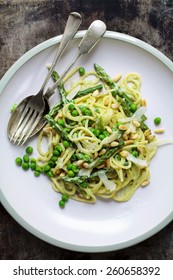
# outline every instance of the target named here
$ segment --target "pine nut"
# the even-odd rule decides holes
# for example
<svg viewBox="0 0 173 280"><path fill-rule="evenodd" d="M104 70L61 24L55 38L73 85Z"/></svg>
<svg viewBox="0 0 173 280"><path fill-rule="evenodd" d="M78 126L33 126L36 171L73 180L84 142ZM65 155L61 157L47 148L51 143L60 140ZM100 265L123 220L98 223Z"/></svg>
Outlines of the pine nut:
<svg viewBox="0 0 173 280"><path fill-rule="evenodd" d="M110 168L110 160L108 160L110 159L106 160L106 167L109 168Z"/></svg>
<svg viewBox="0 0 173 280"><path fill-rule="evenodd" d="M76 164L77 164L78 167L82 167L82 166L84 162L84 160L78 160Z"/></svg>
<svg viewBox="0 0 173 280"><path fill-rule="evenodd" d="M113 109L117 109L118 108L118 104L114 103L111 105L112 110Z"/></svg>
<svg viewBox="0 0 173 280"><path fill-rule="evenodd" d="M61 112L58 113L58 118L62 118L63 117L63 113Z"/></svg>
<svg viewBox="0 0 173 280"><path fill-rule="evenodd" d="M119 143L115 141L111 142L110 146L113 147L115 147L119 145Z"/></svg>
<svg viewBox="0 0 173 280"><path fill-rule="evenodd" d="M89 164L85 162L84 161L83 166L84 168L88 169L89 168Z"/></svg>
<svg viewBox="0 0 173 280"><path fill-rule="evenodd" d="M133 120L133 123L136 127L140 127L140 122L139 122L135 120Z"/></svg>
<svg viewBox="0 0 173 280"><path fill-rule="evenodd" d="M125 125L120 125L119 128L119 130L127 130L128 127Z"/></svg>
<svg viewBox="0 0 173 280"><path fill-rule="evenodd" d="M102 164L98 166L97 165L97 169L101 169L105 167L105 163Z"/></svg>
<svg viewBox="0 0 173 280"><path fill-rule="evenodd" d="M142 99L141 101L141 105L145 107L147 106L146 99Z"/></svg>
<svg viewBox="0 0 173 280"><path fill-rule="evenodd" d="M150 184L150 182L151 181L147 180L145 181L140 185L143 187L144 187Z"/></svg>
<svg viewBox="0 0 173 280"><path fill-rule="evenodd" d="M121 157L126 158L128 155L129 154L128 151L123 150L123 151L120 152Z"/></svg>
<svg viewBox="0 0 173 280"><path fill-rule="evenodd" d="M100 156L106 153L106 149L102 149L99 153L99 157Z"/></svg>
<svg viewBox="0 0 173 280"><path fill-rule="evenodd" d="M131 133L131 128L128 128L125 133L127 134L127 135Z"/></svg>
<svg viewBox="0 0 173 280"><path fill-rule="evenodd" d="M141 147L137 147L137 149L138 153L142 153L142 148Z"/></svg>
<svg viewBox="0 0 173 280"><path fill-rule="evenodd" d="M99 90L95 90L92 95L95 97L97 97L99 94Z"/></svg>
<svg viewBox="0 0 173 280"><path fill-rule="evenodd" d="M155 138L155 136L153 135L149 135L147 138L148 141L150 142L154 140Z"/></svg>
<svg viewBox="0 0 173 280"><path fill-rule="evenodd" d="M149 129L147 129L144 133L145 138L146 137L150 135L151 134L151 130Z"/></svg>
<svg viewBox="0 0 173 280"><path fill-rule="evenodd" d="M127 132L123 133L122 138L123 136L123 140L128 140L128 135L125 133Z"/></svg>
<svg viewBox="0 0 173 280"><path fill-rule="evenodd" d="M131 137L132 140L134 140L138 139L139 135L140 134L135 133L137 134L133 134Z"/></svg>
<svg viewBox="0 0 173 280"><path fill-rule="evenodd" d="M135 142L132 140L127 140L123 142L125 143L124 144L125 146L133 144Z"/></svg>
<svg viewBox="0 0 173 280"><path fill-rule="evenodd" d="M121 79L122 75L123 74L118 73L120 74L117 74L113 80L115 82L117 82Z"/></svg>
<svg viewBox="0 0 173 280"><path fill-rule="evenodd" d="M94 159L98 157L98 152L95 152L93 156L93 160Z"/></svg>
<svg viewBox="0 0 173 280"><path fill-rule="evenodd" d="M161 134L165 132L166 131L162 128L154 130L154 133L159 134Z"/></svg>
<svg viewBox="0 0 173 280"><path fill-rule="evenodd" d="M112 133L112 129L108 126L106 126L107 131L111 134Z"/></svg>
<svg viewBox="0 0 173 280"><path fill-rule="evenodd" d="M109 99L105 99L107 100L104 100L104 104L106 107L109 103Z"/></svg>

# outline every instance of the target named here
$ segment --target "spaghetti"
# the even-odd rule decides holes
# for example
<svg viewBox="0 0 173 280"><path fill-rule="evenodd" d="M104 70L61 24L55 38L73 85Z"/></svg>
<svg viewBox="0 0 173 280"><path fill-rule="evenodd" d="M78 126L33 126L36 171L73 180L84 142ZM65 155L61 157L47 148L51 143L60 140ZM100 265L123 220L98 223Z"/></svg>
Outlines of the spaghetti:
<svg viewBox="0 0 173 280"><path fill-rule="evenodd" d="M37 159L37 165L42 166L49 171L49 177L52 182L53 189L58 192L67 195L74 200L90 203L95 203L97 197L116 200L121 202L129 200L137 189L143 184L148 181L150 177L149 164L157 149L157 145L150 146L149 143L157 141L145 122L146 118L145 114L146 110L140 93L141 83L141 79L139 75L135 73L131 73L123 78L119 77L114 80L107 74L103 68L96 64L94 64L94 71L87 72L81 76L79 74L79 67L72 71L64 80L58 88L61 96L61 101L57 104L54 107L46 117L48 123L42 130L38 138L38 150L40 155ZM43 142L46 138L46 152L43 148Z"/></svg>

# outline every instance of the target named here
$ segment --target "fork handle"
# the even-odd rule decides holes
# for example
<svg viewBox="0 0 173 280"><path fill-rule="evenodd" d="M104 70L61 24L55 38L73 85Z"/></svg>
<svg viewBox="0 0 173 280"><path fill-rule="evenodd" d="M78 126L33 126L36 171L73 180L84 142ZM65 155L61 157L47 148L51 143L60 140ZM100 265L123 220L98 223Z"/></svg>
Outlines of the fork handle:
<svg viewBox="0 0 173 280"><path fill-rule="evenodd" d="M100 20L96 20L92 22L78 46L78 51L75 57L71 63L60 77L54 84L51 88L48 88L48 89L44 95L45 98L48 99L54 94L54 91L61 82L66 75L73 66L78 59L84 54L89 53L98 42L104 34L106 31L106 27L105 23Z"/></svg>
<svg viewBox="0 0 173 280"><path fill-rule="evenodd" d="M50 78L54 68L61 56L64 51L68 45L69 43L76 33L82 21L82 18L80 14L76 12L72 12L69 16L65 27L64 33L59 46L58 51L57 51L53 61L50 69L44 81L40 91L43 92L45 87L47 84Z"/></svg>

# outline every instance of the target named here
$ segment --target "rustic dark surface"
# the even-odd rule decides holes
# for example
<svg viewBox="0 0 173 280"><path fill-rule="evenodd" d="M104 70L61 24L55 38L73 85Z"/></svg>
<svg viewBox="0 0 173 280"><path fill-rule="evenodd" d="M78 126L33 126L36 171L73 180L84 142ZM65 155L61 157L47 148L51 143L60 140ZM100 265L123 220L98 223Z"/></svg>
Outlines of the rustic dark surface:
<svg viewBox="0 0 173 280"><path fill-rule="evenodd" d="M106 23L107 29L128 34L143 40L160 50L173 61L173 0L95 0L91 1L81 0L30 0L26 1L18 0L0 0L0 79L13 63L27 51L36 45L63 32L66 20L70 11L78 11L83 17L83 21L81 29L86 29L94 19L101 19ZM152 237L145 241L132 247L114 252L102 253L82 253L74 252L55 247L40 240L28 232L13 220L1 204L0 209L0 259L29 259L33 260L44 259L76 259L121 259L173 259L173 222Z"/></svg>

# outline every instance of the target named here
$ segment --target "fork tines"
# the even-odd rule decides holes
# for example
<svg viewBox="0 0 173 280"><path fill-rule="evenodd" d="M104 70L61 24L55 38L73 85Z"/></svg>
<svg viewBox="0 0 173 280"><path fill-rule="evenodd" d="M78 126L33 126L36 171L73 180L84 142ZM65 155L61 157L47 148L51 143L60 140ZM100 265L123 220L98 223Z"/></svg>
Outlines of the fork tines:
<svg viewBox="0 0 173 280"><path fill-rule="evenodd" d="M22 113L19 121L17 125L16 129L12 135L10 139L10 141L17 145L18 146L22 146L27 140L30 136L37 125L42 116L42 114L38 111L34 110L30 107L26 105L23 112Z"/></svg>

